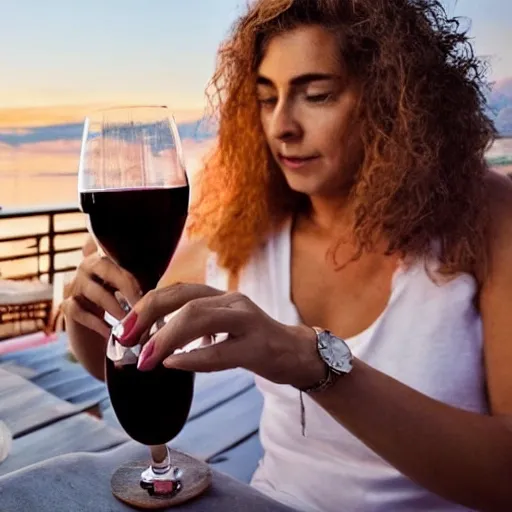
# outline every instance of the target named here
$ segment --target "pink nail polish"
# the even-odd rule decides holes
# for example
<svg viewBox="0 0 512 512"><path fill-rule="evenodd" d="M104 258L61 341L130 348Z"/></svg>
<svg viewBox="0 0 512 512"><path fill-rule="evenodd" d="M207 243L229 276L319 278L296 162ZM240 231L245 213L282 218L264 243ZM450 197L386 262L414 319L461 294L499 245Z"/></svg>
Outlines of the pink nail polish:
<svg viewBox="0 0 512 512"><path fill-rule="evenodd" d="M143 371L151 369L151 357L154 352L154 344L155 346L153 339L145 344L139 356L137 367L139 370Z"/></svg>
<svg viewBox="0 0 512 512"><path fill-rule="evenodd" d="M112 331L113 336L117 341L123 345L132 345L138 340L134 339L136 332L134 328L138 317L136 312L132 311L126 316L124 320L117 325Z"/></svg>

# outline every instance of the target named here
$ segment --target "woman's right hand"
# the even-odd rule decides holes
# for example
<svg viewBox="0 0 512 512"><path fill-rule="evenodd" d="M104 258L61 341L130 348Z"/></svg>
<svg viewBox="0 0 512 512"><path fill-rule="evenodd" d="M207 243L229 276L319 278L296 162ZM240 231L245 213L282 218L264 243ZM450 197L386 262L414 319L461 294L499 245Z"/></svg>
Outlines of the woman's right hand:
<svg viewBox="0 0 512 512"><path fill-rule="evenodd" d="M68 286L68 296L61 306L67 322L74 322L88 329L97 333L106 340L109 336L111 328L103 319L105 311L118 320L123 319L127 312L121 305L116 296L116 291L131 305L135 304L142 295L138 282L130 273L120 267L101 252L88 250L84 249L84 258L77 269L74 278Z"/></svg>

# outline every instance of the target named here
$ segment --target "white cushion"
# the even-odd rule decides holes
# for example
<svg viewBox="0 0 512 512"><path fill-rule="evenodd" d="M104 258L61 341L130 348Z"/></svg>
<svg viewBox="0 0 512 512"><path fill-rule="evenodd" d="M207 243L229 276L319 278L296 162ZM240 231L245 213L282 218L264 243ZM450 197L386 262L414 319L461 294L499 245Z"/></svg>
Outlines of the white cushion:
<svg viewBox="0 0 512 512"><path fill-rule="evenodd" d="M10 431L4 422L0 421L0 463L4 461L7 457L9 453L12 443L12 435Z"/></svg>

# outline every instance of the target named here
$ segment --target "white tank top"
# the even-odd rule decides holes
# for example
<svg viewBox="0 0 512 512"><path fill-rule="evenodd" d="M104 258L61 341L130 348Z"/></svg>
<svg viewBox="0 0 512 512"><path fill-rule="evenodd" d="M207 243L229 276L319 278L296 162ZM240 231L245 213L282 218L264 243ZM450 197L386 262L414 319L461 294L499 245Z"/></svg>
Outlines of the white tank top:
<svg viewBox="0 0 512 512"><path fill-rule="evenodd" d="M366 512L461 511L467 509L448 502L419 486L400 473L350 433L308 396L304 396L306 419L306 435L302 435L299 392L291 386L275 384L256 375L256 383L265 398L260 427L260 436L265 453L252 480L252 485L269 496L299 510L334 512ZM355 357L426 395L455 407L482 414L488 413L484 381L482 325L480 317L473 303L477 282L466 273L443 285L433 284L422 262L406 268L400 267L394 274L390 299L384 311L372 325L361 333L346 340ZM286 223L283 230L269 239L265 247L255 255L241 273L238 289L276 320L289 325L298 325L299 315L290 297L290 223ZM216 265L214 255L207 265L207 283L217 288L227 290L227 274Z"/></svg>

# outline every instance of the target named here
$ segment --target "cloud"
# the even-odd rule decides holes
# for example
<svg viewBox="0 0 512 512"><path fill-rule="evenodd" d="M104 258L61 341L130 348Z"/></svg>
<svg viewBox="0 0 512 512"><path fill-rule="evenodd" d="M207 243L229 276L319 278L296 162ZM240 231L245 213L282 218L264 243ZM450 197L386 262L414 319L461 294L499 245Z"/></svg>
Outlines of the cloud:
<svg viewBox="0 0 512 512"><path fill-rule="evenodd" d="M7 128L1 129L0 127L0 135L23 135L29 133L30 131L29 129L21 128Z"/></svg>
<svg viewBox="0 0 512 512"><path fill-rule="evenodd" d="M82 123L88 112L98 107L94 105L71 105L69 106L39 107L33 108L14 108L0 109L0 128L14 129L15 128L31 128L42 127L50 125L74 123Z"/></svg>
<svg viewBox="0 0 512 512"><path fill-rule="evenodd" d="M80 153L81 145L80 141L74 140L55 140L51 141L37 142L29 144L24 144L22 148L23 153L27 155L56 154L67 155L71 154L76 155Z"/></svg>
<svg viewBox="0 0 512 512"><path fill-rule="evenodd" d="M0 143L6 143L13 146L20 146L37 142L42 142L60 140L68 140L81 141L83 134L83 123L65 123L61 124L54 124L42 126L34 126L22 128L4 128L0 130ZM207 125L200 119L187 122L178 122L178 128L180 135L183 140L191 139L197 142L210 139L214 137L216 133L216 127L213 125Z"/></svg>
<svg viewBox="0 0 512 512"><path fill-rule="evenodd" d="M9 108L0 109L0 129L31 128L44 127L53 125L82 124L85 118L90 112L100 108L111 107L116 105L94 104L88 104L84 105L72 105L43 107ZM184 123L197 120L204 114L199 110L180 110L173 112L177 122Z"/></svg>
<svg viewBox="0 0 512 512"><path fill-rule="evenodd" d="M1 176L22 174L75 173L78 168L83 130L83 122L71 122L47 124L50 119L54 120L60 116L60 120L71 120L79 114L81 109L34 109L30 111L21 109L10 109L9 115L5 115L5 110L0 112L0 170ZM191 171L201 165L202 154L210 147L215 134L211 126L207 126L196 118L191 121L178 123L188 169ZM2 122L8 124L15 117L20 123L21 114L25 115L24 120L32 122L31 126L5 126L1 128ZM184 114L181 119L187 118ZM154 148L160 150L164 148Z"/></svg>
<svg viewBox="0 0 512 512"><path fill-rule="evenodd" d="M0 142L0 177L20 173L25 174L48 174L77 173L81 148L81 140L62 140L41 141L14 146L9 144ZM183 147L187 168L192 174L201 164L203 156L212 146L213 140L196 141L188 139L183 141Z"/></svg>
<svg viewBox="0 0 512 512"><path fill-rule="evenodd" d="M512 77L509 77L504 79L496 81L494 85L493 90L495 92L511 98L512 100Z"/></svg>
<svg viewBox="0 0 512 512"><path fill-rule="evenodd" d="M491 91L487 99L488 105L488 113L493 120L498 131L501 135L509 136L512 132L512 77L508 77L495 82Z"/></svg>
<svg viewBox="0 0 512 512"><path fill-rule="evenodd" d="M61 140L82 140L83 124L78 123L66 124L50 125L42 127L33 127L21 129L15 129L10 131L5 128L0 135L0 141L15 146L24 145L39 142L43 142Z"/></svg>

